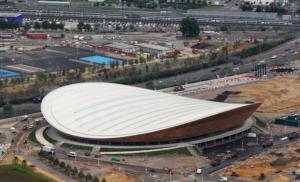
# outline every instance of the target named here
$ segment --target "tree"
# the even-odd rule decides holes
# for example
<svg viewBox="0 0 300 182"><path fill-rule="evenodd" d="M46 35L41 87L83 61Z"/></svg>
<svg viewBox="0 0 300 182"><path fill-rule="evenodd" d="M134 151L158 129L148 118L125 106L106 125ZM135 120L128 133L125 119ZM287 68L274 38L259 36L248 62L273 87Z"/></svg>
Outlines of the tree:
<svg viewBox="0 0 300 182"><path fill-rule="evenodd" d="M58 25L57 23L57 28L61 30L65 29L64 28L64 25L61 21Z"/></svg>
<svg viewBox="0 0 300 182"><path fill-rule="evenodd" d="M259 180L264 180L266 176L265 175L264 173L260 173Z"/></svg>
<svg viewBox="0 0 300 182"><path fill-rule="evenodd" d="M73 171L73 175L76 176L78 174L78 170L77 167L74 167Z"/></svg>
<svg viewBox="0 0 300 182"><path fill-rule="evenodd" d="M79 174L78 172L78 177L82 180L85 176L85 174L80 170Z"/></svg>
<svg viewBox="0 0 300 182"><path fill-rule="evenodd" d="M101 181L102 182L106 182L106 178L104 176Z"/></svg>
<svg viewBox="0 0 300 182"><path fill-rule="evenodd" d="M91 25L89 24L84 24L83 30L84 29L88 31L92 30L91 29Z"/></svg>
<svg viewBox="0 0 300 182"><path fill-rule="evenodd" d="M61 169L64 169L66 166L64 161L61 161L59 165Z"/></svg>
<svg viewBox="0 0 300 182"><path fill-rule="evenodd" d="M256 8L256 12L262 12L262 7L261 6L257 6Z"/></svg>
<svg viewBox="0 0 300 182"><path fill-rule="evenodd" d="M79 22L77 25L77 29L82 30L84 27L84 23L83 22Z"/></svg>
<svg viewBox="0 0 300 182"><path fill-rule="evenodd" d="M194 37L198 36L199 32L200 32L199 25L196 19L191 17L186 17L181 20L180 27L180 31L181 31L183 36L186 37Z"/></svg>
<svg viewBox="0 0 300 182"><path fill-rule="evenodd" d="M6 103L3 107L4 112L5 111L8 111L13 110L13 105L9 103Z"/></svg>
<svg viewBox="0 0 300 182"><path fill-rule="evenodd" d="M39 22L35 22L34 25L34 29L41 29L41 24Z"/></svg>
<svg viewBox="0 0 300 182"><path fill-rule="evenodd" d="M92 181L93 179L92 175L89 173L86 175L86 181Z"/></svg>
<svg viewBox="0 0 300 182"><path fill-rule="evenodd" d="M67 175L70 175L70 173L72 170L71 166L68 164L67 165L65 169L65 173L66 171Z"/></svg>
<svg viewBox="0 0 300 182"><path fill-rule="evenodd" d="M57 23L54 21L52 21L50 25L49 23L49 28L55 30L58 28Z"/></svg>
<svg viewBox="0 0 300 182"><path fill-rule="evenodd" d="M30 23L29 22L25 22L24 27L25 30L29 30L31 27Z"/></svg>
<svg viewBox="0 0 300 182"><path fill-rule="evenodd" d="M23 160L21 165L23 166L21 167L25 167L23 168L27 167L27 161L25 159Z"/></svg>
<svg viewBox="0 0 300 182"><path fill-rule="evenodd" d="M146 69L145 67L146 71L147 73L149 71L149 67L147 63L146 65Z"/></svg>
<svg viewBox="0 0 300 182"><path fill-rule="evenodd" d="M222 47L222 54L226 56L228 56L228 47L226 45Z"/></svg>
<svg viewBox="0 0 300 182"><path fill-rule="evenodd" d="M19 158L16 156L14 156L13 161L12 160L13 164L18 164L19 162Z"/></svg>
<svg viewBox="0 0 300 182"><path fill-rule="evenodd" d="M243 10L241 11L252 11L253 9L252 5L250 4L245 4L247 3L243 4L239 7Z"/></svg>
<svg viewBox="0 0 300 182"><path fill-rule="evenodd" d="M50 24L49 21L43 21L41 27L44 29L49 29L50 28Z"/></svg>
<svg viewBox="0 0 300 182"><path fill-rule="evenodd" d="M99 182L99 180L97 176L94 176L93 181L94 182Z"/></svg>
<svg viewBox="0 0 300 182"><path fill-rule="evenodd" d="M59 165L59 161L56 157L55 160L53 162L54 165L57 166Z"/></svg>

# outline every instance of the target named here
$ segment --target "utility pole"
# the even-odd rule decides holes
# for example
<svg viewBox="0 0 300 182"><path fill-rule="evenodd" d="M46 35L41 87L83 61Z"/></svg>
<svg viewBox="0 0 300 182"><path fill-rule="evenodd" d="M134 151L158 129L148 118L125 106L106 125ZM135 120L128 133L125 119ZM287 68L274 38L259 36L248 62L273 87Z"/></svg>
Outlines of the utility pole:
<svg viewBox="0 0 300 182"><path fill-rule="evenodd" d="M243 140L241 141L242 143L241 142L242 146L241 150L244 151L244 144Z"/></svg>

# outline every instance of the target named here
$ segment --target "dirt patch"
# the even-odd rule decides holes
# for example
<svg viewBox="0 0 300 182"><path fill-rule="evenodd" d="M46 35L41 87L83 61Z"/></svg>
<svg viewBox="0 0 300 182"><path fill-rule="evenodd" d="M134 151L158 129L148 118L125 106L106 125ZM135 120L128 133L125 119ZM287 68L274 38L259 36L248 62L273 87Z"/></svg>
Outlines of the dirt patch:
<svg viewBox="0 0 300 182"><path fill-rule="evenodd" d="M283 148L274 149L267 153L263 153L250 158L248 160L241 162L237 162L223 171L218 175L230 176L234 172L242 178L258 181L263 179L269 181L276 182L280 182L293 181L290 179L294 179L292 175L289 175L294 171L300 168L300 153L296 151L298 150L300 145L300 142L295 142L288 145Z"/></svg>
<svg viewBox="0 0 300 182"><path fill-rule="evenodd" d="M137 178L136 177L128 176L122 173L112 173L112 174L104 176L99 176L100 181L104 178L105 178L107 182L114 182L118 181L127 182L136 182L137 180Z"/></svg>
<svg viewBox="0 0 300 182"><path fill-rule="evenodd" d="M268 113L286 113L295 112L300 110L300 91L299 93L300 85L300 78L292 76L285 76L281 77L276 77L269 80L265 81L244 86L240 88L241 93L238 94L239 97L229 97L225 102L242 102L249 101L262 103L262 105L258 108L257 112Z"/></svg>
<svg viewBox="0 0 300 182"><path fill-rule="evenodd" d="M287 177L283 176L279 176L278 178L271 180L271 182L290 182L291 180Z"/></svg>

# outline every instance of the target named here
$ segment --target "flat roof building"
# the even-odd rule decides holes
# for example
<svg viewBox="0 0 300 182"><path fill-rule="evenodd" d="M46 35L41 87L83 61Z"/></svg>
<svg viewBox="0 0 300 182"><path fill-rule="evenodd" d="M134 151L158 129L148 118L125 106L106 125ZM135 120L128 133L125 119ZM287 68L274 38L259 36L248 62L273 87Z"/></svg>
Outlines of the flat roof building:
<svg viewBox="0 0 300 182"><path fill-rule="evenodd" d="M158 45L149 44L145 43L139 43L141 44L136 44L136 46L139 46L141 50L141 52L148 53L154 55L164 55L169 52L173 52L174 50L174 48L166 47Z"/></svg>
<svg viewBox="0 0 300 182"><path fill-rule="evenodd" d="M0 19L3 20L9 21L9 22L22 24L23 22L23 15L19 13L0 13Z"/></svg>
<svg viewBox="0 0 300 182"><path fill-rule="evenodd" d="M139 52L140 48L138 46L122 43L114 42L116 43L105 44L104 47L107 48L108 48L115 51L129 53L135 53Z"/></svg>
<svg viewBox="0 0 300 182"><path fill-rule="evenodd" d="M68 7L72 4L70 2L66 1L38 1L38 3L37 1L38 5L42 6L46 6L61 7Z"/></svg>

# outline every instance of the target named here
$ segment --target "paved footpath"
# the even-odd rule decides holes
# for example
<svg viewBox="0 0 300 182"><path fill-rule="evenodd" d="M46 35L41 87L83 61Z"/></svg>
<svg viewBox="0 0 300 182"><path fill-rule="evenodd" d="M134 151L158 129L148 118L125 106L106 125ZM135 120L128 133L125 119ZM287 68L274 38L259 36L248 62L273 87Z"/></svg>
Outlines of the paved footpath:
<svg viewBox="0 0 300 182"><path fill-rule="evenodd" d="M43 136L43 134L45 130L47 127L48 126L43 126L45 127L42 127L36 130L35 135L38 142L43 145L51 147L54 147L54 145L46 140Z"/></svg>

